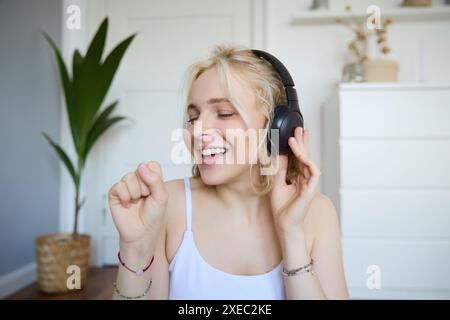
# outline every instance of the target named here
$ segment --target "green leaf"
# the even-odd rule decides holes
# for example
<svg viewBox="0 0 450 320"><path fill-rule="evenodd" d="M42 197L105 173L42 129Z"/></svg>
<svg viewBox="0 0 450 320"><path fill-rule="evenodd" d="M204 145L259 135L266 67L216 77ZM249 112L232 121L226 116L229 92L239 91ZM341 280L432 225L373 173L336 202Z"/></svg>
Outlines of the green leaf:
<svg viewBox="0 0 450 320"><path fill-rule="evenodd" d="M79 50L77 48L74 52L73 56L72 65L72 72L73 82L77 82L79 75L80 70L83 60L83 58Z"/></svg>
<svg viewBox="0 0 450 320"><path fill-rule="evenodd" d="M102 86L101 73L101 65L100 60L103 53L108 25L108 21L106 18L99 28L89 47L88 51L83 59L82 66L81 64L79 75L74 83L77 104L81 111L77 113L77 122L81 129L82 134L81 138L82 144L82 150L86 150L86 143L88 131L94 121L96 115L108 91L109 87Z"/></svg>
<svg viewBox="0 0 450 320"><path fill-rule="evenodd" d="M88 139L88 143L86 147L85 158L87 158L87 154L88 154L90 150L101 135L109 128L116 123L126 118L122 116L117 116L110 118L106 118L102 117L101 120L99 120L101 116L102 115L100 115L95 122L90 132L89 133Z"/></svg>
<svg viewBox="0 0 450 320"><path fill-rule="evenodd" d="M87 66L91 66L96 64L99 65L104 50L106 38L108 27L108 18L105 18L102 22L95 35L86 53L84 62L85 62Z"/></svg>
<svg viewBox="0 0 450 320"><path fill-rule="evenodd" d="M127 49L136 35L135 33L124 40L116 46L106 58L104 62L101 66L100 72L99 76L98 87L99 92L106 93L109 89L121 61ZM104 94L101 99L102 101L104 98Z"/></svg>
<svg viewBox="0 0 450 320"><path fill-rule="evenodd" d="M112 103L104 109L96 119L92 125L87 136L87 139L85 149L83 154L86 159L87 155L94 144L96 140L93 140L96 135L96 132L103 122L107 120L109 115L113 112L119 101L115 101Z"/></svg>
<svg viewBox="0 0 450 320"><path fill-rule="evenodd" d="M43 35L46 39L52 48L57 58L58 65L64 93L67 111L74 144L77 150L80 146L80 129L76 122L76 117L75 119L76 111L76 101L71 81L66 66L58 49L53 41L47 33L43 33Z"/></svg>
<svg viewBox="0 0 450 320"><path fill-rule="evenodd" d="M54 149L58 155L65 165L72 178L75 185L78 185L79 181L78 180L78 175L71 161L63 149L58 145L44 132L43 131L43 135Z"/></svg>
<svg viewBox="0 0 450 320"><path fill-rule="evenodd" d="M109 116L114 110L118 103L118 101L115 101L112 103L103 110L97 118L92 127L91 126L91 130L94 128L96 123L99 122L106 120Z"/></svg>

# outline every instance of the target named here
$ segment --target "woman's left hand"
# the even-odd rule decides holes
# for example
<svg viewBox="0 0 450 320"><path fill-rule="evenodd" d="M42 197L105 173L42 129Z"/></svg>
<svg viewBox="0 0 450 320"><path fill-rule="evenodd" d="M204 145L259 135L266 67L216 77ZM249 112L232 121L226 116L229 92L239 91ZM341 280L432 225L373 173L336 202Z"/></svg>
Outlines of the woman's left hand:
<svg viewBox="0 0 450 320"><path fill-rule="evenodd" d="M295 233L303 232L303 222L312 200L317 191L317 187L321 173L314 162L309 159L309 130L304 130L300 127L295 128L295 135L289 139L288 143L298 163L300 173L296 181L291 184L286 184L286 178L288 166L288 155L278 155L278 161L279 169L275 177L273 188L271 192L271 203L275 224L280 237Z"/></svg>

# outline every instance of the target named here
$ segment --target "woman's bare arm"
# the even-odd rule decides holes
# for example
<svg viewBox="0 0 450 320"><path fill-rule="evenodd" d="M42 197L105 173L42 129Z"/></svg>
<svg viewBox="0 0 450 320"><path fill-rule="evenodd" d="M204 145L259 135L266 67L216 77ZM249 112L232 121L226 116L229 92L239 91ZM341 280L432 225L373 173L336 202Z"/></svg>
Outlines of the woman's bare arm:
<svg viewBox="0 0 450 320"><path fill-rule="evenodd" d="M124 253L123 260L130 264L142 266L149 263L151 257L154 255L154 261L151 266L150 269L141 276L137 276L119 264L116 284L118 289L123 295L128 296L135 297L144 293L148 288L151 280L151 285L146 295L139 299L155 299L159 300L168 299L169 279L168 263L165 252L166 232L166 228L163 227L156 241L156 246L153 253L149 252L140 254L128 251L123 247L120 251ZM124 297L120 297L115 290L113 295L113 299L125 299Z"/></svg>
<svg viewBox="0 0 450 320"><path fill-rule="evenodd" d="M165 186L161 166L156 162L150 162L146 164L140 164L136 171L127 173L121 180L111 187L108 195L110 208L114 223L120 236L120 257L125 266L120 264L113 294L113 299L138 299L167 298L168 276L167 260L165 255L166 211L169 194Z"/></svg>
<svg viewBox="0 0 450 320"><path fill-rule="evenodd" d="M312 251L312 256L315 262L314 267L323 290L328 299L349 299L349 295L345 276L342 253L341 239L341 235L338 217L336 210L330 199L323 195L321 195L315 209L318 214L315 218L316 230L316 237Z"/></svg>
<svg viewBox="0 0 450 320"><path fill-rule="evenodd" d="M308 214L312 220L311 224L315 235L311 255L307 251L303 235L300 231L297 236L294 235L285 241L283 252L285 263L290 266L299 266L307 264L312 257L314 263L313 269L316 275L309 273L289 277L285 277L285 281L286 295L288 299L348 299L349 297L345 277L342 258L340 230L336 211L333 205L329 199L323 195L319 195L312 202L310 211Z"/></svg>

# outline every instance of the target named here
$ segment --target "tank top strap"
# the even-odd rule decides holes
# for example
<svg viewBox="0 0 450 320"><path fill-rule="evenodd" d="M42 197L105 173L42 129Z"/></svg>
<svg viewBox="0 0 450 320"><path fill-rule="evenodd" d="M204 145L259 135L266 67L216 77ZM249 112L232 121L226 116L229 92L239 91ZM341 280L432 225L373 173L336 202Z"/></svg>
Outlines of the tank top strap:
<svg viewBox="0 0 450 320"><path fill-rule="evenodd" d="M189 177L185 177L184 179L185 191L185 202L186 222L186 230L189 231L193 231L191 230L192 222L192 201L190 183Z"/></svg>

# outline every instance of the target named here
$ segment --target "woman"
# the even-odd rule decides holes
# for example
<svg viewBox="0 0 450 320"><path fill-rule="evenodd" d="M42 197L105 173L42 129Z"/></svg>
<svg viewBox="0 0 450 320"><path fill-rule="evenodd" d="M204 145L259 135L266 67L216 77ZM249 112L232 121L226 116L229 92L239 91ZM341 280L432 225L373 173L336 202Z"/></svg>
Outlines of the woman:
<svg viewBox="0 0 450 320"><path fill-rule="evenodd" d="M286 98L283 85L278 74L269 62L255 56L251 51L218 45L209 59L195 64L191 68L185 115L186 143L196 163L193 168L193 177L165 182L160 165L154 162L139 165L136 171L127 174L109 190L110 211L120 236L120 261L114 297L120 299L347 299L348 295L342 261L339 226L335 208L329 199L317 191L320 172L308 155L310 132L298 126L288 142L291 152L277 157L278 167L270 160L265 139L275 105L282 105ZM257 143L251 143L249 132L263 131ZM272 175L263 173L268 164L277 170Z"/></svg>

